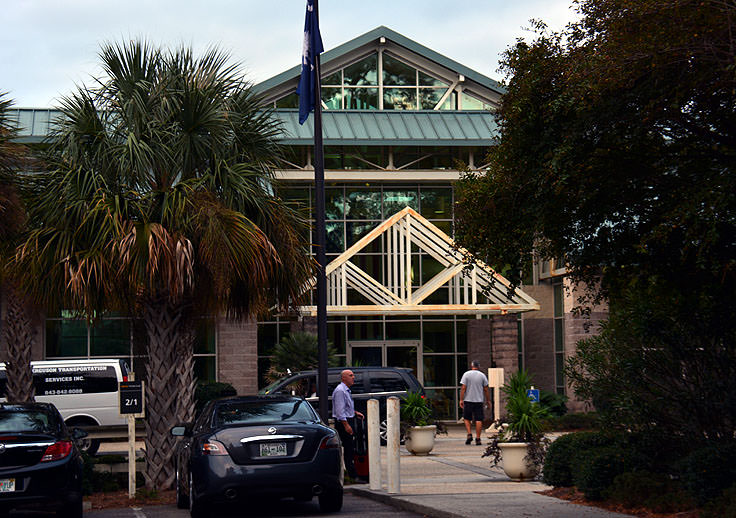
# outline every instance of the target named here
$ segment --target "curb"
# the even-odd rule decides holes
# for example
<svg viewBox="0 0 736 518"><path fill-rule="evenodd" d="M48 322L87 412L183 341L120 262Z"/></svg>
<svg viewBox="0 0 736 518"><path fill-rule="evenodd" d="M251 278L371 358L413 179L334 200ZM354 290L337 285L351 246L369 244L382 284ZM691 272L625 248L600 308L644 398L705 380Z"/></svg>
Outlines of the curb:
<svg viewBox="0 0 736 518"><path fill-rule="evenodd" d="M378 502L392 506L401 510L413 512L424 515L431 518L465 518L463 515L441 510L421 504L405 500L396 496L390 495L382 491L378 492L368 489L354 487L350 487L345 490L356 496L368 498Z"/></svg>

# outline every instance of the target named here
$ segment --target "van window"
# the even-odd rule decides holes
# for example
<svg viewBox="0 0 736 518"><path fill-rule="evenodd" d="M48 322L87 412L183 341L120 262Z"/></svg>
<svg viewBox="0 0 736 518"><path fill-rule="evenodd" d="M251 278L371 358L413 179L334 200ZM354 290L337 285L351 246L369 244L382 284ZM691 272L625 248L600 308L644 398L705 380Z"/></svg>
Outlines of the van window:
<svg viewBox="0 0 736 518"><path fill-rule="evenodd" d="M36 395L84 394L93 393L116 392L118 388L118 382L115 368L111 366L95 365L90 366L50 367L34 367L33 372Z"/></svg>
<svg viewBox="0 0 736 518"><path fill-rule="evenodd" d="M359 371L353 371L355 375L355 382L351 389L351 394L362 394L366 392L364 384L364 377L363 372ZM328 390L330 397L334 390L341 381L341 373L337 373L333 374L328 374Z"/></svg>
<svg viewBox="0 0 736 518"><path fill-rule="evenodd" d="M407 385L400 373L393 371L371 371L370 375L371 375L370 383L371 387L371 392L398 392L407 390Z"/></svg>

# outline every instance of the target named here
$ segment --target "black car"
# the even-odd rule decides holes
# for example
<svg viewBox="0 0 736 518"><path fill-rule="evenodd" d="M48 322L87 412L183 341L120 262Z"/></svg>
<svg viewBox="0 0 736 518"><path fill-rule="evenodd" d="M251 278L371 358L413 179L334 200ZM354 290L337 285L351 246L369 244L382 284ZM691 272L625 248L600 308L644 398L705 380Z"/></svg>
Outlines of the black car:
<svg viewBox="0 0 736 518"><path fill-rule="evenodd" d="M179 508L189 508L193 518L209 516L213 505L233 503L263 496L290 497L306 501L317 495L322 512L332 512L341 510L343 497L343 469L341 445L337 433L323 423L312 407L302 398L287 396L241 396L210 401L203 409L195 423L175 426L171 430L172 435L182 437L175 449L177 504Z"/></svg>
<svg viewBox="0 0 736 518"><path fill-rule="evenodd" d="M11 509L24 507L56 511L58 517L73 518L82 518L82 458L74 441L87 435L82 430L74 430L71 435L59 413L53 405L45 403L0 403L0 516L5 516Z"/></svg>
<svg viewBox="0 0 736 518"><path fill-rule="evenodd" d="M355 382L351 389L356 410L361 412L365 415L367 411L367 400L376 398L379 402L381 440L385 443L387 430L386 415L386 399L391 396L403 397L409 392L425 393L421 384L409 368L370 366L372 367L334 367L328 369L328 380L329 410L331 415L331 395L335 388L341 382L340 375L344 369L351 369L355 375ZM319 402L316 396L316 384L317 370L310 370L293 373L276 381L260 390L258 394L288 394L305 397L316 409Z"/></svg>

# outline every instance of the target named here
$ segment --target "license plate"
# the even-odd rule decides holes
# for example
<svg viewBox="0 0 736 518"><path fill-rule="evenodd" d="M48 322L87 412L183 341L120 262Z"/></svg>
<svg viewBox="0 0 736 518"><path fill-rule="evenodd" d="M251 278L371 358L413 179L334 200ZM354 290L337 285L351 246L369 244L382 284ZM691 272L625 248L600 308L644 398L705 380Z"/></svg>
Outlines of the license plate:
<svg viewBox="0 0 736 518"><path fill-rule="evenodd" d="M11 492L15 491L15 479L0 479L0 492Z"/></svg>
<svg viewBox="0 0 736 518"><path fill-rule="evenodd" d="M260 457L287 456L286 442L279 442L277 443L260 443Z"/></svg>

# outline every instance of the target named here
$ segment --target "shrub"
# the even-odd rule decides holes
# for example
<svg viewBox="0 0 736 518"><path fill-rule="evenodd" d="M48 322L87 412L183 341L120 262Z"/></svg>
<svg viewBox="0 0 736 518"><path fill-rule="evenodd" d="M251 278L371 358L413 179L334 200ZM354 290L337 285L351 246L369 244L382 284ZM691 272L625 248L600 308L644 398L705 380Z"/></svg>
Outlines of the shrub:
<svg viewBox="0 0 736 518"><path fill-rule="evenodd" d="M540 404L553 416L562 416L566 414L568 410L566 404L569 398L566 395L558 394L554 392L544 390L540 390Z"/></svg>
<svg viewBox="0 0 736 518"><path fill-rule="evenodd" d="M227 383L215 382L197 384L195 391L195 407L197 413L202 410L205 404L211 400L222 397L233 396L237 395L237 392L233 386Z"/></svg>
<svg viewBox="0 0 736 518"><path fill-rule="evenodd" d="M680 464L680 472L683 485L695 498L698 505L702 505L721 496L722 492L736 483L736 443L715 443L695 450L688 455Z"/></svg>
<svg viewBox="0 0 736 518"><path fill-rule="evenodd" d="M545 429L552 431L570 431L593 430L599 428L598 414L594 412L586 413L569 413L559 416L553 416L545 421Z"/></svg>
<svg viewBox="0 0 736 518"><path fill-rule="evenodd" d="M735 484L724 491L722 495L708 503L705 507L701 516L701 518L736 518L736 484Z"/></svg>
<svg viewBox="0 0 736 518"><path fill-rule="evenodd" d="M694 498L682 489L681 485L666 475L652 473L648 471L632 471L618 475L606 493L609 499L622 505L627 508L640 507L645 507L655 512L662 513L670 513L692 509L695 505Z"/></svg>
<svg viewBox="0 0 736 518"><path fill-rule="evenodd" d="M567 487L573 485L573 477L570 462L575 452L575 434L567 434L556 439L550 446L545 459L543 470L543 480L545 484L557 487Z"/></svg>
<svg viewBox="0 0 736 518"><path fill-rule="evenodd" d="M574 456L578 466L573 473L573 480L578 489L584 493L585 497L591 500L602 500L616 476L631 468L630 454L618 445L608 445L589 449L584 456L580 452Z"/></svg>

